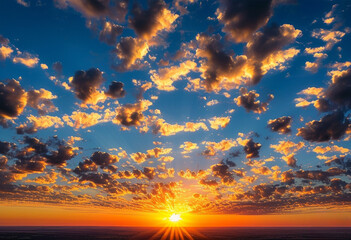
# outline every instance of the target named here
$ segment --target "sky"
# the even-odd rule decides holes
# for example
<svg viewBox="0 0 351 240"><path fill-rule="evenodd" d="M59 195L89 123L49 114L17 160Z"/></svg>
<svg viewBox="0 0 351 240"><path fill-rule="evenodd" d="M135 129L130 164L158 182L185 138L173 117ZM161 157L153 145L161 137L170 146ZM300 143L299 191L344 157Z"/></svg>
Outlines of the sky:
<svg viewBox="0 0 351 240"><path fill-rule="evenodd" d="M351 44L351 5L349 1L245 0L171 0L130 1L126 0L0 0L0 210L0 225L93 225L156 226L173 213L181 214L185 226L350 226L351 222L351 121Z"/></svg>

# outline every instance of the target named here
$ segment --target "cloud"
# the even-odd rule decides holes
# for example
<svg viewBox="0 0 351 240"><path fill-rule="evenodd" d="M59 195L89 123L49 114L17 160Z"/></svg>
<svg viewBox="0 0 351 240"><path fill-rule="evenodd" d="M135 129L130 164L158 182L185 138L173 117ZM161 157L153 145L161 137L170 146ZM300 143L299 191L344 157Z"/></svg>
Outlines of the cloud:
<svg viewBox="0 0 351 240"><path fill-rule="evenodd" d="M200 83L202 88L203 88L208 92L214 91L217 92L223 88L229 90L237 87L242 84L249 75L247 75L246 70L247 57L245 55L233 57L232 55L225 50L223 45L221 42L221 37L217 35L210 36L205 34L199 34L195 37L199 46L195 53L198 58L205 58L206 60L200 61L201 65L198 70L202 73L201 76L204 80Z"/></svg>
<svg viewBox="0 0 351 240"><path fill-rule="evenodd" d="M147 41L141 39L129 37L123 37L117 45L115 50L114 51L117 57L121 62L113 67L118 71L122 71L135 70L139 69L145 66L145 64L141 62L141 61L148 52L149 50L149 46Z"/></svg>
<svg viewBox="0 0 351 240"><path fill-rule="evenodd" d="M139 100L139 101L133 104L126 104L117 108L116 110L117 114L115 119L114 122L121 125L128 127L133 126L140 126L143 121L144 121L144 117L143 112L147 110L152 104L150 101L146 100Z"/></svg>
<svg viewBox="0 0 351 240"><path fill-rule="evenodd" d="M105 0L55 0L56 7L62 8L66 8L69 6L80 12L88 18L103 18L108 17L114 20L119 21L123 21L127 13L128 7L128 0L119 0L115 1Z"/></svg>
<svg viewBox="0 0 351 240"><path fill-rule="evenodd" d="M294 154L289 154L291 155L282 156L282 159L286 162L288 166L293 167L295 167L293 168L297 167L296 163L297 161Z"/></svg>
<svg viewBox="0 0 351 240"><path fill-rule="evenodd" d="M12 52L13 52L12 48L8 46L1 46L0 49L0 60L5 60L5 59L10 57Z"/></svg>
<svg viewBox="0 0 351 240"><path fill-rule="evenodd" d="M343 112L337 111L326 115L318 121L313 121L306 123L305 127L299 128L298 131L297 136L301 136L305 140L313 142L322 142L332 140L330 139L336 140L340 139L345 133L347 129L349 124L349 120L345 118Z"/></svg>
<svg viewBox="0 0 351 240"><path fill-rule="evenodd" d="M11 60L15 63L20 63L30 68L31 68L35 67L38 63L39 62L39 58L32 55L26 52L24 53L18 52L17 55Z"/></svg>
<svg viewBox="0 0 351 240"><path fill-rule="evenodd" d="M160 68L157 73L155 70L150 70L151 80L156 84L156 88L160 90L167 91L172 91L176 89L173 85L174 82L180 80L180 79L196 69L197 65L194 61L186 60L188 61L183 62L178 66L174 66L162 68Z"/></svg>
<svg viewBox="0 0 351 240"><path fill-rule="evenodd" d="M273 99L275 97L271 94L270 94L268 99L266 102L262 102L262 103L258 100L255 99L260 95L253 90L249 91L248 92L246 88L241 88L240 91L240 96L234 99L235 103L239 106L241 106L245 108L247 112L251 111L255 113L259 113L259 114L264 112L267 111L268 107L269 101Z"/></svg>
<svg viewBox="0 0 351 240"><path fill-rule="evenodd" d="M277 132L282 134L286 134L291 132L291 126L292 118L288 116L284 116L279 118L271 120L268 121L268 126L272 131Z"/></svg>
<svg viewBox="0 0 351 240"><path fill-rule="evenodd" d="M95 104L103 99L104 99L103 94L102 94L97 90L104 81L105 81L102 75L103 73L97 68L92 68L86 71L81 70L76 72L73 78L70 82L70 84L77 98L81 100L85 103L87 104L91 104L95 105Z"/></svg>
<svg viewBox="0 0 351 240"><path fill-rule="evenodd" d="M113 81L109 86L108 91L105 92L105 95L114 99L121 98L123 98L127 92L123 89L124 85L122 82Z"/></svg>
<svg viewBox="0 0 351 240"><path fill-rule="evenodd" d="M0 82L0 117L7 119L15 118L20 115L23 111L27 103L27 94L18 81L17 81L13 79L8 81L6 85L4 83Z"/></svg>
<svg viewBox="0 0 351 240"><path fill-rule="evenodd" d="M102 168L107 167L110 165L119 161L119 157L118 156L109 154L109 153L97 151L98 152L95 152L91 155L90 160Z"/></svg>
<svg viewBox="0 0 351 240"><path fill-rule="evenodd" d="M231 118L230 116L226 117L213 117L209 119L208 120L210 124L210 126L212 129L216 129L217 131L221 126L221 128L225 128L229 123Z"/></svg>
<svg viewBox="0 0 351 240"><path fill-rule="evenodd" d="M237 146L237 142L235 140L229 139L225 139L219 142L215 142L205 141L201 143L206 145L205 149L202 153L203 155L208 156L214 156L218 154L218 152L222 152L227 151L236 146Z"/></svg>
<svg viewBox="0 0 351 240"><path fill-rule="evenodd" d="M219 101L217 100L212 100L208 102L207 101L206 106L213 106L219 103Z"/></svg>
<svg viewBox="0 0 351 240"><path fill-rule="evenodd" d="M54 126L56 128L63 127L64 123L63 122L59 117L53 116L44 116L36 117L32 115L31 115L26 118L29 120L29 124L21 124L20 126L16 127L17 134L22 134L26 133L31 134L37 132L38 129L44 129L49 128Z"/></svg>
<svg viewBox="0 0 351 240"><path fill-rule="evenodd" d="M331 101L336 104L342 109L351 109L351 68L348 69L337 74L334 74L332 78L332 82L325 91L325 97Z"/></svg>
<svg viewBox="0 0 351 240"><path fill-rule="evenodd" d="M230 168L228 165L221 163L213 165L212 164L211 168L213 175L214 176L220 178L222 183L226 185L231 185L235 183L233 173L229 170Z"/></svg>
<svg viewBox="0 0 351 240"><path fill-rule="evenodd" d="M322 40L325 42L327 42L326 47L327 49L331 49L335 44L341 41L341 40L345 35L345 33L340 31L334 30L317 29L312 32L312 37L314 37Z"/></svg>
<svg viewBox="0 0 351 240"><path fill-rule="evenodd" d="M271 144L270 147L274 149L275 149L275 151L285 155L290 155L288 154L294 153L298 151L306 145L303 142L295 143L291 141L287 140L289 141L279 141L279 144L275 145Z"/></svg>
<svg viewBox="0 0 351 240"><path fill-rule="evenodd" d="M59 166L65 166L67 161L70 160L77 155L77 153L73 151L76 150L72 147L71 146L59 145L57 150L55 151L51 151L51 153L50 154L46 156L47 160L47 161L50 165Z"/></svg>
<svg viewBox="0 0 351 240"><path fill-rule="evenodd" d="M27 92L27 98L28 96L27 105L37 110L40 115L44 115L50 112L53 112L58 110L55 106L51 100L58 98L49 91L42 88L39 90L31 90Z"/></svg>
<svg viewBox="0 0 351 240"><path fill-rule="evenodd" d="M336 145L331 145L333 146L327 146L323 148L324 147L318 146L313 149L313 152L320 154L324 154L331 151L335 151L340 152L344 154L344 153L348 153L350 150L348 148L340 147Z"/></svg>
<svg viewBox="0 0 351 240"><path fill-rule="evenodd" d="M195 132L201 129L208 132L208 128L205 123L201 122L187 122L183 124L173 124L167 123L164 119L160 118L150 117L152 118L148 118L148 125L150 125L152 129L152 133L156 134L160 134L164 136L169 136L177 134L179 132Z"/></svg>
<svg viewBox="0 0 351 240"><path fill-rule="evenodd" d="M181 144L179 148L183 148L184 149L182 153L182 154L186 154L192 152L194 150L199 148L197 144L189 141L186 141L182 144Z"/></svg>
<svg viewBox="0 0 351 240"><path fill-rule="evenodd" d="M172 25L174 21L178 18L178 14L174 14L166 8L166 3L162 0L154 0L150 1L150 5L148 9L144 10L137 4L135 4L132 10L132 17L129 18L129 22L130 26L134 29L139 38L146 40L150 40L152 38L156 36L159 31L168 31L172 30Z"/></svg>
<svg viewBox="0 0 351 240"><path fill-rule="evenodd" d="M29 7L30 5L30 3L25 1L26 0L16 0L18 4L19 4L25 7Z"/></svg>
<svg viewBox="0 0 351 240"><path fill-rule="evenodd" d="M261 147L261 145L260 143L256 143L251 139L245 142L247 143L244 146L244 151L246 154L246 158L258 158L259 156L259 151Z"/></svg>
<svg viewBox="0 0 351 240"><path fill-rule="evenodd" d="M104 22L103 28L100 32L99 35L99 40L106 43L107 44L111 45L115 45L117 41L117 37L122 34L123 28L122 26L106 21L107 22Z"/></svg>
<svg viewBox="0 0 351 240"><path fill-rule="evenodd" d="M73 127L77 129L82 128L87 128L95 125L99 123L102 116L98 113L93 112L91 113L87 113L79 111L74 111L71 116L68 115L64 115L62 118L66 123L68 126Z"/></svg>
<svg viewBox="0 0 351 240"><path fill-rule="evenodd" d="M273 0L240 0L236 1L226 0L220 0L220 6L216 12L218 20L224 24L223 31L227 33L230 39L234 40L236 42L245 42L249 40L254 32L266 24L271 16L273 12Z"/></svg>
<svg viewBox="0 0 351 240"><path fill-rule="evenodd" d="M302 35L300 30L296 29L291 24L285 24L280 26L273 24L266 27L260 32L256 32L251 40L247 43L246 48L247 55L253 68L253 75L250 83L254 85L259 83L264 74L269 70L277 67L284 68L282 64L286 61L290 59L300 52L298 49L292 48L283 51L282 49L287 45L294 42L296 38Z"/></svg>

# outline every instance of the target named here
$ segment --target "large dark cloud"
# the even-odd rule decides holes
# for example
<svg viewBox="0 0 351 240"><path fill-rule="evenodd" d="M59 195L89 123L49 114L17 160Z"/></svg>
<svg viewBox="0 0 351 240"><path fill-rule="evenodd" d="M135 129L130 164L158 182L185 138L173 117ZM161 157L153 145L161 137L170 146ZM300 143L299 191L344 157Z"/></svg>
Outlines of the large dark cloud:
<svg viewBox="0 0 351 240"><path fill-rule="evenodd" d="M137 4L135 4L132 10L132 15L134 16L129 19L129 22L131 26L135 31L139 37L144 38L149 38L150 35L153 35L156 30L155 28L158 24L158 20L159 16L163 14L163 11L166 7L166 3L162 0L152 0L154 1L149 1L150 5L148 9L144 10Z"/></svg>
<svg viewBox="0 0 351 240"><path fill-rule="evenodd" d="M222 183L228 185L234 183L234 179L233 174L230 170L230 166L227 165L223 163L219 163L219 164L212 165L211 168L213 175L214 176L220 178Z"/></svg>
<svg viewBox="0 0 351 240"><path fill-rule="evenodd" d="M48 155L45 157L47 157L47 161L50 165L59 166L65 166L67 161L71 159L77 155L77 154L71 146L60 145L57 150L53 151Z"/></svg>
<svg viewBox="0 0 351 240"><path fill-rule="evenodd" d="M349 70L344 71L339 75L333 77L332 82L328 87L325 92L325 96L331 101L341 108L344 109L351 109L351 68L347 69Z"/></svg>
<svg viewBox="0 0 351 240"><path fill-rule="evenodd" d="M205 57L207 60L203 65L205 69L203 74L204 82L204 86L207 92L216 91L219 87L219 83L220 85L222 77L233 78L239 73L240 74L241 70L246 62L246 58L241 56L233 58L230 53L225 50L223 45L221 42L221 37L218 35L209 36L205 34L201 34L197 36L197 41L199 45L199 49L198 54L201 57Z"/></svg>
<svg viewBox="0 0 351 240"><path fill-rule="evenodd" d="M217 11L218 15L220 21L224 23L223 31L227 33L230 38L237 42L244 42L249 40L254 32L267 23L272 14L272 9L273 7L272 0L220 0L220 6Z"/></svg>
<svg viewBox="0 0 351 240"><path fill-rule="evenodd" d="M245 88L241 88L240 91L240 96L234 99L237 105L245 108L247 112L251 111L256 113L260 113L265 112L268 108L269 101L273 99L273 95L269 95L267 101L262 103L258 100L257 99L260 95L253 90L249 91Z"/></svg>
<svg viewBox="0 0 351 240"><path fill-rule="evenodd" d="M113 81L109 86L108 90L104 93L108 96L114 99L121 98L125 96L126 92L123 88L124 86L125 85L121 82Z"/></svg>
<svg viewBox="0 0 351 240"><path fill-rule="evenodd" d="M315 142L322 142L332 140L337 140L341 138L345 133L347 129L350 122L346 117L345 119L344 113L340 111L336 111L323 117L318 121L313 121L306 123L305 127L299 128L297 135L303 138L308 141Z"/></svg>
<svg viewBox="0 0 351 240"><path fill-rule="evenodd" d="M86 71L81 70L76 72L71 83L70 83L77 97L78 98L82 100L84 102L89 101L97 91L97 87L98 89L102 83L103 83L104 79L100 70L96 68L92 68Z"/></svg>
<svg viewBox="0 0 351 240"><path fill-rule="evenodd" d="M87 172L96 172L98 170L98 166L91 160L89 159L85 159L84 161L79 163L77 167L73 170L73 172L79 175L80 175Z"/></svg>
<svg viewBox="0 0 351 240"><path fill-rule="evenodd" d="M117 156L109 154L109 153L97 151L98 152L94 152L90 158L95 164L103 168L108 166L111 164L116 163L119 159Z"/></svg>
<svg viewBox="0 0 351 240"><path fill-rule="evenodd" d="M7 85L0 81L0 117L5 118L14 118L21 114L27 103L27 95L25 91L20 85L21 84L17 81L12 79L7 82Z"/></svg>
<svg viewBox="0 0 351 240"><path fill-rule="evenodd" d="M260 143L256 143L251 139L245 144L244 149L244 150L246 154L246 158L255 158L259 157L259 151L261 147L261 145Z"/></svg>
<svg viewBox="0 0 351 240"><path fill-rule="evenodd" d="M300 36L300 31L295 29L292 25L285 24L281 26L273 24L265 27L262 32L258 32L254 34L251 40L247 43L246 49L247 55L251 62L254 67L254 72L253 76L251 80L251 84L258 84L262 77L263 77L264 71L262 68L262 61L273 54L283 49L287 45L295 41L296 37Z"/></svg>
<svg viewBox="0 0 351 240"><path fill-rule="evenodd" d="M268 122L268 126L272 131L281 133L286 134L291 132L291 126L292 118L288 116L284 116L273 120L269 120Z"/></svg>

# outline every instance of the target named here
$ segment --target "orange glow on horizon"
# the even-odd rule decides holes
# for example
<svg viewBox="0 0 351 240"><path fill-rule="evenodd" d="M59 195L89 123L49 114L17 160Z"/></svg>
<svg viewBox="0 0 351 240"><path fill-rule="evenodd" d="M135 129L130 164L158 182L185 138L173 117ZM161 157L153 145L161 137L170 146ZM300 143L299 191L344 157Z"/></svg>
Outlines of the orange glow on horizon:
<svg viewBox="0 0 351 240"><path fill-rule="evenodd" d="M172 226L172 222L169 219L171 215L166 213L155 213L135 212L109 209L87 208L55 207L47 206L38 207L32 206L20 206L0 205L0 226L109 226L164 227L167 225ZM272 227L351 227L351 215L349 211L341 210L325 210L323 211L306 213L300 214L296 213L275 215L243 215L223 214L221 215L207 214L181 213L182 220L177 222L173 227Z"/></svg>

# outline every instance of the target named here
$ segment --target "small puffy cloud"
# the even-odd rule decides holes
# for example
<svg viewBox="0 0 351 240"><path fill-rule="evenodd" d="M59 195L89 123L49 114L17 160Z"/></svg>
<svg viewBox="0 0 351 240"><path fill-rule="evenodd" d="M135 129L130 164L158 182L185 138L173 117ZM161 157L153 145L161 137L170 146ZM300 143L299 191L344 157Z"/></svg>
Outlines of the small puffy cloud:
<svg viewBox="0 0 351 240"><path fill-rule="evenodd" d="M40 64L40 67L44 70L48 69L48 66L45 64Z"/></svg>
<svg viewBox="0 0 351 240"><path fill-rule="evenodd" d="M0 82L0 117L7 119L15 118L22 113L27 103L27 94L18 81L17 81L13 79L7 82L7 84Z"/></svg>
<svg viewBox="0 0 351 240"><path fill-rule="evenodd" d="M194 150L199 148L197 144L189 141L186 141L182 144L181 144L179 148L185 149L182 152L182 154L186 154L192 152Z"/></svg>
<svg viewBox="0 0 351 240"><path fill-rule="evenodd" d="M13 51L11 47L7 46L1 46L0 49L0 60L5 60L5 59L10 57L10 56Z"/></svg>
<svg viewBox="0 0 351 240"><path fill-rule="evenodd" d="M158 119L150 118L149 121L152 128L152 132L155 134L160 134L164 136L167 136L174 135L179 132L195 132L201 129L208 132L208 128L205 123L201 122L187 122L184 124L173 124L167 123L164 119L160 118Z"/></svg>
<svg viewBox="0 0 351 240"><path fill-rule="evenodd" d="M102 116L98 113L92 112L94 113L87 113L79 111L74 111L70 116L68 115L64 115L62 118L66 123L68 126L76 128L76 129L83 128L83 129L89 127L93 126L99 123Z"/></svg>
<svg viewBox="0 0 351 240"><path fill-rule="evenodd" d="M282 156L282 159L286 162L288 166L293 167L295 167L293 168L297 167L296 163L297 161L294 154L292 152L292 154L284 156Z"/></svg>
<svg viewBox="0 0 351 240"><path fill-rule="evenodd" d="M240 0L236 1L226 0L220 0L220 6L216 12L218 20L224 24L223 31L227 33L230 39L234 40L236 42L245 42L249 40L254 32L266 24L271 16L273 11L273 0Z"/></svg>
<svg viewBox="0 0 351 240"><path fill-rule="evenodd" d="M121 62L115 66L114 67L116 70L121 71L125 71L139 69L143 67L145 65L141 61L148 52L149 50L149 46L147 41L141 39L129 37L123 37L117 45L115 50L114 51L117 57Z"/></svg>
<svg viewBox="0 0 351 240"><path fill-rule="evenodd" d="M127 92L123 89L124 85L122 82L113 81L109 86L108 90L104 93L109 97L115 99L124 97L126 93Z"/></svg>
<svg viewBox="0 0 351 240"><path fill-rule="evenodd" d="M344 154L349 152L350 150L350 149L342 147L340 147L336 145L331 145L333 146L328 146L324 147L318 146L313 149L313 152L320 154L324 154L331 151L336 152L340 152Z"/></svg>
<svg viewBox="0 0 351 240"><path fill-rule="evenodd" d="M29 7L30 5L30 3L24 0L16 0L18 4L19 4L25 7Z"/></svg>
<svg viewBox="0 0 351 240"><path fill-rule="evenodd" d="M44 115L50 112L53 112L57 110L57 109L51 100L57 98L57 96L53 95L50 91L43 89L39 89L41 90L31 90L27 92L27 98L28 96L27 105L37 110L40 115Z"/></svg>
<svg viewBox="0 0 351 240"><path fill-rule="evenodd" d="M212 129L216 129L217 131L221 126L221 128L225 128L229 123L231 118L230 116L226 117L213 117L209 119L208 120L210 124L210 126Z"/></svg>
<svg viewBox="0 0 351 240"><path fill-rule="evenodd" d="M83 101L83 103L88 104L93 104L93 105L100 101L104 99L104 95L97 90L104 81L104 79L102 75L103 73L97 68L92 68L86 71L81 70L76 72L73 78L70 82L70 84L77 98Z"/></svg>
<svg viewBox="0 0 351 240"><path fill-rule="evenodd" d="M268 107L269 101L273 99L273 94L269 95L268 101L266 102L262 102L262 103L258 100L256 100L259 96L260 95L253 90L249 91L245 88L241 88L240 91L240 96L234 99L235 103L239 106L241 106L245 108L247 112L251 111L259 114L264 112L267 111Z"/></svg>
<svg viewBox="0 0 351 240"><path fill-rule="evenodd" d="M259 151L261 147L261 144L259 143L254 142L252 139L249 139L244 146L244 151L246 154L246 158L258 158L259 156Z"/></svg>
<svg viewBox="0 0 351 240"><path fill-rule="evenodd" d="M115 45L117 41L117 37L122 34L123 28L122 26L106 21L103 26L103 29L100 31L99 36L99 40L106 43L107 44L111 45Z"/></svg>
<svg viewBox="0 0 351 240"><path fill-rule="evenodd" d="M144 117L143 112L147 110L150 105L151 107L152 103L148 100L139 100L139 101L133 104L126 104L117 108L116 110L117 114L115 119L114 122L121 125L128 127L133 126L140 126L142 121L144 121Z"/></svg>
<svg viewBox="0 0 351 240"><path fill-rule="evenodd" d="M312 32L312 37L314 37L318 39L320 39L327 43L326 46L327 49L331 49L335 44L341 41L341 40L345 35L345 33L340 31L335 30L317 29Z"/></svg>
<svg viewBox="0 0 351 240"><path fill-rule="evenodd" d="M291 132L291 126L292 118L288 116L284 116L279 118L271 120L268 121L268 126L272 131L277 132L282 134L286 134Z"/></svg>
<svg viewBox="0 0 351 240"><path fill-rule="evenodd" d="M197 65L194 61L189 60L182 63L181 62L179 66L174 66L162 68L160 68L157 73L154 69L149 72L151 75L151 80L156 84L156 88L160 90L167 91L172 91L176 89L173 85L174 82L180 79L196 69Z"/></svg>
<svg viewBox="0 0 351 240"><path fill-rule="evenodd" d="M139 38L143 39L148 40L156 36L159 31L168 31L172 30L172 25L174 21L178 18L178 15L173 13L167 9L166 3L162 0L154 0L150 1L150 5L148 9L144 10L138 4L134 5L132 12L132 17L129 18L129 22L131 26L135 31Z"/></svg>
<svg viewBox="0 0 351 240"><path fill-rule="evenodd" d="M119 161L119 157L118 156L109 154L109 153L97 151L98 152L95 152L91 155L90 160L102 168L106 167L110 165Z"/></svg>
<svg viewBox="0 0 351 240"><path fill-rule="evenodd" d="M291 141L279 141L279 144L274 145L270 145L271 148L275 149L275 151L285 155L288 155L294 153L298 151L306 145L303 142L295 143Z"/></svg>
<svg viewBox="0 0 351 240"><path fill-rule="evenodd" d="M208 102L205 104L208 106L213 106L219 103L219 101L217 100L212 100Z"/></svg>
<svg viewBox="0 0 351 240"><path fill-rule="evenodd" d="M297 135L303 138L308 141L315 142L322 142L332 140L330 139L336 140L340 139L345 133L349 125L349 121L345 118L343 112L337 111L324 116L321 120L317 121L316 120L306 123L306 126L298 129L298 133Z"/></svg>
<svg viewBox="0 0 351 240"><path fill-rule="evenodd" d="M38 117L31 115L26 118L30 121L29 122L28 124L23 124L17 127L16 128L17 134L22 134L26 133L31 134L36 132L40 129L44 129L52 127L59 128L59 127L63 127L64 123L63 122L59 117L53 116L42 116Z"/></svg>
<svg viewBox="0 0 351 240"><path fill-rule="evenodd" d="M219 164L212 165L211 168L213 175L214 176L220 178L222 183L226 185L231 185L234 183L234 179L233 172L232 173L229 169L231 168L229 166L223 163L219 163Z"/></svg>
<svg viewBox="0 0 351 240"><path fill-rule="evenodd" d="M213 156L217 155L218 152L222 152L230 150L232 148L237 146L237 142L235 140L229 139L225 139L219 142L213 142L205 141L201 143L205 145L206 145L205 149L202 153L203 155L208 156Z"/></svg>
<svg viewBox="0 0 351 240"><path fill-rule="evenodd" d="M39 62L39 58L32 55L28 53L20 53L20 52L11 60L15 63L20 63L30 68L31 68L35 67L38 63Z"/></svg>

